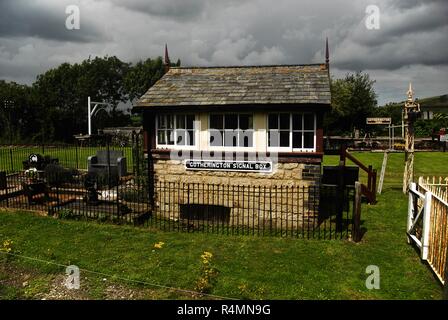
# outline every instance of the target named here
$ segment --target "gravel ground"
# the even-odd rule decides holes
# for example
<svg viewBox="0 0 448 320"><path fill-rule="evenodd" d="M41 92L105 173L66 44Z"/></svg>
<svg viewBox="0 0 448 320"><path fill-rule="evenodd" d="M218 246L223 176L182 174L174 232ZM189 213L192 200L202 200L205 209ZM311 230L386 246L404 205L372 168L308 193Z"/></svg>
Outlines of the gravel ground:
<svg viewBox="0 0 448 320"><path fill-rule="evenodd" d="M135 300L157 298L157 292L153 290L144 288L136 288L128 287L120 283L112 282L105 278L101 279L99 293L92 297L91 291L98 291L98 288L94 288L91 284L93 279L86 277L81 278L79 289L69 289L65 284L66 278L66 274L45 275L13 266L9 263L0 263L0 286L11 287L16 288L20 293L20 298L43 300L86 300L93 299L116 300ZM37 289L35 283L38 279L40 285ZM2 298L0 290L0 299Z"/></svg>

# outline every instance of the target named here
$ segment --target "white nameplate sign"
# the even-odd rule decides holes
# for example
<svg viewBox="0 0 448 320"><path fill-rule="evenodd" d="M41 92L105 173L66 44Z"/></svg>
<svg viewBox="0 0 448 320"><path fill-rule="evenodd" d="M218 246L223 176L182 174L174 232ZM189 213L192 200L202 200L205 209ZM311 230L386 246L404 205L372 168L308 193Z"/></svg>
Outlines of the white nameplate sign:
<svg viewBox="0 0 448 320"><path fill-rule="evenodd" d="M229 171L252 172L259 172L268 173L272 172L272 162L268 161L240 161L218 160L185 160L185 166L186 170L200 170L223 171Z"/></svg>

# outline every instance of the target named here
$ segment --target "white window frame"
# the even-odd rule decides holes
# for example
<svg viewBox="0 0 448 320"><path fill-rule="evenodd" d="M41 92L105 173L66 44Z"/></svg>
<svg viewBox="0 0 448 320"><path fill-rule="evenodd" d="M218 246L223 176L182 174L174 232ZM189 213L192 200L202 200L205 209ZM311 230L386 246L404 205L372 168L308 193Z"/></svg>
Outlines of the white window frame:
<svg viewBox="0 0 448 320"><path fill-rule="evenodd" d="M186 113L172 114L168 113L164 113L156 114L155 124L156 146L157 149L167 149L198 150L199 146L200 130L200 123L198 119L198 114L190 113ZM177 145L177 117L180 116L186 117L188 115L193 115L194 117L193 125L194 137L194 145ZM174 134L174 144L159 144L158 138L159 124L159 116L173 116L174 126L173 130ZM184 129L187 130L189 129Z"/></svg>
<svg viewBox="0 0 448 320"><path fill-rule="evenodd" d="M251 112L238 112L234 113L230 112L213 112L208 114L208 120L207 137L208 149L211 151L254 151L256 150L256 141L255 118L255 114ZM214 115L225 115L228 114L234 114L238 115L238 126L239 128L240 115L252 115L252 129L252 147L245 147L237 146L239 147L231 146L212 146L210 142L211 132L210 134L211 116ZM223 128L223 132L227 129ZM239 141L239 135L238 138Z"/></svg>
<svg viewBox="0 0 448 320"><path fill-rule="evenodd" d="M316 113L310 112L271 112L266 115L266 141L267 151L276 152L316 152L316 133L317 129L316 126L317 122L317 118ZM282 114L289 114L289 119L290 123L289 130L289 147L273 147L269 146L269 130L270 132L269 123L269 115L279 115ZM313 132L313 142L314 148L293 148L293 132L302 132L302 147L304 144L304 132ZM304 114L312 114L314 122L313 126L313 130L305 129L304 122ZM294 114L302 116L302 130L293 130L293 116Z"/></svg>

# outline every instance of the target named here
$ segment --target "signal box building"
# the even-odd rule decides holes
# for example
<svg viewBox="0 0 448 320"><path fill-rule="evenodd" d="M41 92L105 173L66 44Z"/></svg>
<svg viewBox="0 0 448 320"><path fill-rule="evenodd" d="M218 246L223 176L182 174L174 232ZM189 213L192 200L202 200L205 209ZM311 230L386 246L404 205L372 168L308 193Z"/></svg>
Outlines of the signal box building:
<svg viewBox="0 0 448 320"><path fill-rule="evenodd" d="M167 72L133 106L134 112L142 112L145 135L145 149L149 164L149 175L154 185L160 182L211 184L228 186L235 185L275 187L281 185L300 186L315 185L319 183L323 156L323 115L331 106L330 81L327 44L327 61L321 64L257 66L209 67L168 67L169 60L166 52Z"/></svg>

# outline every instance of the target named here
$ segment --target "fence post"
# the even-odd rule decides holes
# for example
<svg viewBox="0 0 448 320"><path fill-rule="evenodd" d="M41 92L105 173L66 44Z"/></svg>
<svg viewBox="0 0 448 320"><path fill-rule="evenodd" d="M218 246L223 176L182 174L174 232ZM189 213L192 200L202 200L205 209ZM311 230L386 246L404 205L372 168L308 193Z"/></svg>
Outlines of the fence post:
<svg viewBox="0 0 448 320"><path fill-rule="evenodd" d="M14 171L13 156L13 154L11 146L10 146L9 150L10 156L11 169L11 173L15 172Z"/></svg>
<svg viewBox="0 0 448 320"><path fill-rule="evenodd" d="M414 209L413 192L411 192L416 190L416 185L413 181L413 183L411 183L408 201L408 212L407 227L406 231L408 235L407 238L407 243L410 244L412 243L411 239L409 234L408 234L411 228L414 216Z"/></svg>
<svg viewBox="0 0 448 320"><path fill-rule="evenodd" d="M345 167L341 165L338 168L338 173L337 196L337 200L336 207L337 205L336 220L336 227L335 231L338 232L342 232L343 207L344 203L344 177Z"/></svg>
<svg viewBox="0 0 448 320"><path fill-rule="evenodd" d="M446 255L446 259L445 268L444 273L445 271L444 281L443 298L444 300L448 300L448 255L447 253ZM446 252L448 253L448 251Z"/></svg>
<svg viewBox="0 0 448 320"><path fill-rule="evenodd" d="M427 261L429 249L429 238L431 218L431 209L432 193L428 191L425 193L424 208L424 209L422 237L422 259Z"/></svg>
<svg viewBox="0 0 448 320"><path fill-rule="evenodd" d="M79 163L78 148L78 142L75 146L76 162L76 168L78 171L79 167Z"/></svg>
<svg viewBox="0 0 448 320"><path fill-rule="evenodd" d="M355 183L355 193L353 209L353 238L354 242L359 242L361 239L361 231L360 227L361 221L361 197L362 193L361 188L361 184L358 180Z"/></svg>
<svg viewBox="0 0 448 320"><path fill-rule="evenodd" d="M373 169L372 186L372 193L373 203L371 204L375 204L376 203L377 191L377 184L376 186L377 178L377 170L375 169Z"/></svg>
<svg viewBox="0 0 448 320"><path fill-rule="evenodd" d="M119 180L116 187L116 197L117 213L117 220L121 222L120 209L119 192Z"/></svg>

